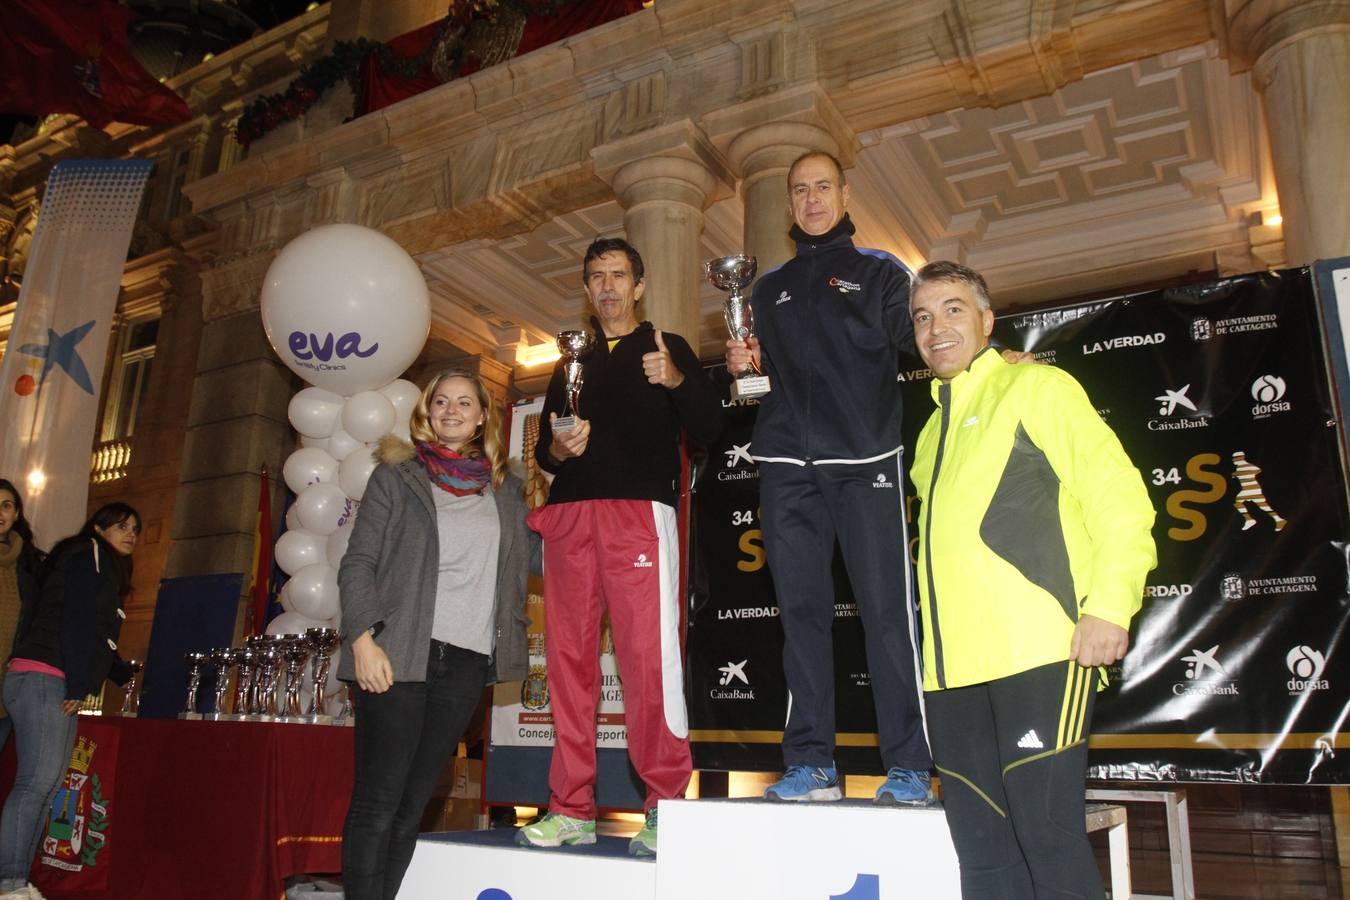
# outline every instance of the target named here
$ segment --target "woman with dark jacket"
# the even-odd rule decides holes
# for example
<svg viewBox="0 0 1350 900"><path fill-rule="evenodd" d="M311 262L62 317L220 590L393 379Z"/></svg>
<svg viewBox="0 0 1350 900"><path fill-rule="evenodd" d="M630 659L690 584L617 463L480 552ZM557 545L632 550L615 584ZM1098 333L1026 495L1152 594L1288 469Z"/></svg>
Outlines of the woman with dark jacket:
<svg viewBox="0 0 1350 900"><path fill-rule="evenodd" d="M130 505L120 502L103 505L76 535L59 543L44 564L40 599L23 617L3 685L3 700L13 722L18 760L15 783L0 817L0 898L33 896L25 883L40 837L43 814L51 803L68 763L77 732L77 713L87 696L99 692L106 677L123 684L132 672L117 654L117 641L124 616L122 605L131 588L131 555L140 531L140 517Z"/></svg>
<svg viewBox="0 0 1350 900"><path fill-rule="evenodd" d="M20 493L10 481L0 478L0 686L3 685L5 670L23 616L36 606L38 594L37 570L43 556L33 542L32 530L25 517ZM4 746L12 730L12 722L4 705L0 701L0 750Z"/></svg>
<svg viewBox="0 0 1350 900"><path fill-rule="evenodd" d="M422 392L410 419L411 445L392 437L382 440L377 455L380 463L371 475L339 573L344 648L337 676L350 683L355 705L355 776L343 843L343 885L348 900L395 897L413 853L423 810L489 682L522 679L527 671L526 573L538 542L524 524L526 510L521 479L508 473L499 413L476 374L453 369L435 376Z"/></svg>

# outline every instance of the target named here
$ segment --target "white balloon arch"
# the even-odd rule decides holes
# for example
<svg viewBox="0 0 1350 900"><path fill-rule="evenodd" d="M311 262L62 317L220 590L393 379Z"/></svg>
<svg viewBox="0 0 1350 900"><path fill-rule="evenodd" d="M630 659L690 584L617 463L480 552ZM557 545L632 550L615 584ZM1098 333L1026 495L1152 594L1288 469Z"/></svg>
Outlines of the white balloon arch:
<svg viewBox="0 0 1350 900"><path fill-rule="evenodd" d="M340 610L336 575L367 481L375 467L374 444L387 433L409 439L409 418L420 391L414 384L397 378L420 353L429 332L430 310L426 283L416 263L396 242L377 231L357 225L337 224L318 227L294 239L279 253L266 274L261 297L262 322L270 344L284 364L310 385L296 393L288 407L289 420L300 436L300 445L283 464L283 480L297 498L286 518L288 529L276 543L276 564L291 577L280 596L284 612L268 625L268 633L295 633L309 627L340 627Z"/></svg>

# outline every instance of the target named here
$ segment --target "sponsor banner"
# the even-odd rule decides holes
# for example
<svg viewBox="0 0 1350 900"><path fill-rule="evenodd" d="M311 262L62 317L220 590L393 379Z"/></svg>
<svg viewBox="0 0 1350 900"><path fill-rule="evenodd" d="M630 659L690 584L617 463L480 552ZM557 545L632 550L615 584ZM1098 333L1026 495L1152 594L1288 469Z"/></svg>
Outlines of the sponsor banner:
<svg viewBox="0 0 1350 900"><path fill-rule="evenodd" d="M723 388L728 424L697 470L693 509L691 582L694 586L687 645L688 704L695 765L700 768L773 771L782 767L781 744L788 702L782 664L782 629L764 549L759 510L758 469L750 456L751 434L758 400L729 400L730 379L724 369L713 368L712 376ZM839 766L847 772L875 772L881 767L861 622L840 557L835 562L834 648Z"/></svg>
<svg viewBox="0 0 1350 900"><path fill-rule="evenodd" d="M1336 409L1329 384L1319 309L1308 270L1298 269L1184 286L999 318L994 340L1073 373L1120 439L1148 485L1157 514L1154 532L1159 557L1131 632L1131 648L1100 698L1093 730L1092 775L1117 779L1321 783L1350 783L1350 759L1341 725L1350 715L1350 651L1343 649L1350 598L1350 523ZM782 683L781 632L759 532L757 478L748 460L754 403L731 409L733 423L699 475L695 514L699 529L695 570L704 580L690 625L690 712L699 766L776 769L787 700ZM840 755L865 744L872 712L858 621L840 568L835 627ZM900 376L906 383L906 445L911 445L933 407L927 371L918 360L901 360Z"/></svg>
<svg viewBox="0 0 1350 900"><path fill-rule="evenodd" d="M1075 375L1145 478L1157 515L1154 532L1159 558L1131 632L1131 651L1111 673L1112 685L1099 697L1092 738L1093 776L1145 780L1214 780L1271 783L1342 783L1350 779L1340 726L1350 709L1350 653L1341 648L1347 610L1347 541L1350 520L1316 299L1306 269L1182 286L1054 311L1002 317L994 338L1006 346L1055 353L1056 364ZM907 409L907 422L917 428L919 408L932 409L925 382Z"/></svg>
<svg viewBox="0 0 1350 900"><path fill-rule="evenodd" d="M527 612L531 620L528 632L529 668L525 681L500 683L494 686L491 730L491 741L494 746L551 747L554 742L554 729L548 693L543 579L532 574L528 581ZM606 616L602 625L600 666L601 683L597 716L597 746L601 748L627 748L623 706L623 690ZM511 411L510 457L522 461L525 472L527 504L533 508L546 502L550 476L535 465L534 454L543 402L542 397L517 403Z"/></svg>
<svg viewBox="0 0 1350 900"><path fill-rule="evenodd" d="M120 729L100 723L96 717L81 716L78 735L65 773L47 814L31 876L33 883L48 895L102 891L107 889L116 814L114 799Z"/></svg>

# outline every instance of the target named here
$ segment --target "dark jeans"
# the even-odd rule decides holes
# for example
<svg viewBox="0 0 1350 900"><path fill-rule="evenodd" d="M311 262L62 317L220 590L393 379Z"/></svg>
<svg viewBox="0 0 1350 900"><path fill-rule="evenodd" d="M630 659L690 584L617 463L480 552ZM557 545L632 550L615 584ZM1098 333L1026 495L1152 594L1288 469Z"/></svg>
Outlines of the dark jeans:
<svg viewBox="0 0 1350 900"><path fill-rule="evenodd" d="M487 680L489 657L433 640L425 682L396 682L387 693L369 693L354 683L350 686L355 700L355 771L352 798L344 828L343 879L347 900L394 900L414 850L422 814L434 788L481 699Z"/></svg>

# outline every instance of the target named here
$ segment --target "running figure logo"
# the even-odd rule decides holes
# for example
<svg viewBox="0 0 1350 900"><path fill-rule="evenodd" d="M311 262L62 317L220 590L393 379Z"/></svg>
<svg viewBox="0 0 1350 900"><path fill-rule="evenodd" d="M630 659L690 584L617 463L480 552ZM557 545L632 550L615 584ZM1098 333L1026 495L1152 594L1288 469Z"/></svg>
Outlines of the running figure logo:
<svg viewBox="0 0 1350 900"><path fill-rule="evenodd" d="M1237 450L1232 453L1234 479L1238 482L1238 491L1234 501L1234 506L1244 519L1243 532L1257 525L1257 521L1247 509L1247 504L1252 504L1273 519L1276 533L1282 531L1287 524L1287 520L1274 511L1267 500L1257 477L1261 473L1262 469L1247 459L1243 450Z"/></svg>

